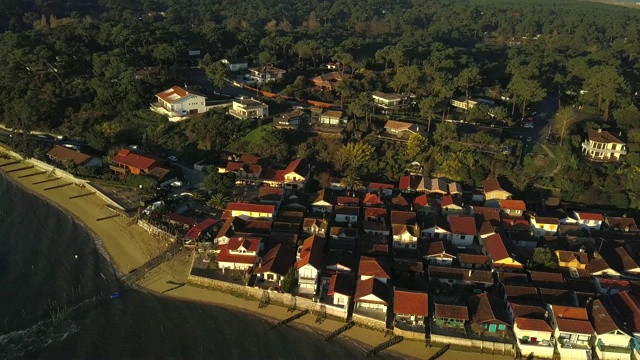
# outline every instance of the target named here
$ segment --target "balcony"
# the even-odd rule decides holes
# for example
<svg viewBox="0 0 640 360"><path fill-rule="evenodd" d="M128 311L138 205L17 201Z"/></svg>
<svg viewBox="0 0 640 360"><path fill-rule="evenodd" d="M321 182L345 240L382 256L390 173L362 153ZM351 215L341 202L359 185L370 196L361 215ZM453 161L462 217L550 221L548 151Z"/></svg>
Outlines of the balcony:
<svg viewBox="0 0 640 360"><path fill-rule="evenodd" d="M605 352L621 354L631 354L631 347L629 346L624 347L618 346L611 346L602 344L598 344L597 347L600 352Z"/></svg>
<svg viewBox="0 0 640 360"><path fill-rule="evenodd" d="M161 102L150 103L150 110L164 116L168 117L170 121L174 122L183 120L187 118L189 114L186 110L182 110L180 113L169 110L166 109Z"/></svg>
<svg viewBox="0 0 640 360"><path fill-rule="evenodd" d="M599 148L591 145L587 139L582 144L583 153L584 153L591 158L596 159L601 159L618 158L622 155L626 155L627 153L626 146L621 149L613 149ZM595 152L592 156L591 152Z"/></svg>

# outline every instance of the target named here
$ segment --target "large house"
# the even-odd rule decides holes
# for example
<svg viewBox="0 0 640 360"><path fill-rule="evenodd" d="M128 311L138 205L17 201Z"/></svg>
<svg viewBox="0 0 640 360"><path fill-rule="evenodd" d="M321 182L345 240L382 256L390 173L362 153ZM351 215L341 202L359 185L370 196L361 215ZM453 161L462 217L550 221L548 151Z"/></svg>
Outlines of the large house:
<svg viewBox="0 0 640 360"><path fill-rule="evenodd" d="M343 111L339 110L323 110L319 117L319 123L322 125L337 126L346 124L348 120L346 115Z"/></svg>
<svg viewBox="0 0 640 360"><path fill-rule="evenodd" d="M284 176L285 188L297 189L302 187L308 174L310 170L310 165L306 160L302 159L296 159L291 162L284 171Z"/></svg>
<svg viewBox="0 0 640 360"><path fill-rule="evenodd" d="M385 315L389 304L391 295L389 285L376 278L367 278L369 279L358 281L354 300L356 304L356 308L364 308L376 310L381 310Z"/></svg>
<svg viewBox="0 0 640 360"><path fill-rule="evenodd" d="M282 113L273 117L273 127L279 129L296 129L300 127L300 125L307 121L309 116L305 111L294 109L289 111Z"/></svg>
<svg viewBox="0 0 640 360"><path fill-rule="evenodd" d="M258 253L260 249L261 239L257 238L243 238L231 238L227 244L218 246L220 251L216 258L219 268L224 269L226 268L231 269L246 270L255 265L258 260Z"/></svg>
<svg viewBox="0 0 640 360"><path fill-rule="evenodd" d="M301 292L305 292L307 291L315 293L317 289L323 256L325 241L322 237L311 236L304 241L299 250L298 255L298 259L295 265L299 287Z"/></svg>
<svg viewBox="0 0 640 360"><path fill-rule="evenodd" d="M331 305L339 306L347 310L349 306L354 293L354 285L355 283L353 274L344 272L336 272L330 278L327 294L331 298L330 301Z"/></svg>
<svg viewBox="0 0 640 360"><path fill-rule="evenodd" d="M376 91L372 93L372 98L374 103L376 107L380 108L383 114L391 113L402 108L407 104L408 96L395 93L387 93Z"/></svg>
<svg viewBox="0 0 640 360"><path fill-rule="evenodd" d="M147 154L135 153L127 149L121 149L112 159L113 165L110 165L110 169L116 174L125 175L129 174L138 175L145 175L154 177L161 181L169 173L169 169L162 166L164 164L164 160L155 157Z"/></svg>
<svg viewBox="0 0 640 360"><path fill-rule="evenodd" d="M555 305L548 305L550 326L554 329L554 335L556 347L562 358L589 359L591 350L590 346L594 331L588 317L587 310L584 308Z"/></svg>
<svg viewBox="0 0 640 360"><path fill-rule="evenodd" d="M162 115L168 116L170 121L178 121L183 119L190 115L203 113L211 109L207 107L206 96L196 91L186 89L179 86L174 86L171 88L156 94L157 102L152 104L150 108L153 111Z"/></svg>
<svg viewBox="0 0 640 360"><path fill-rule="evenodd" d="M393 246L397 248L405 247L403 248L417 249L418 238L420 237L419 228L416 223L416 212L392 211L390 216L393 233Z"/></svg>
<svg viewBox="0 0 640 360"><path fill-rule="evenodd" d="M428 316L428 297L427 293L418 292L394 289L394 305L395 321L403 322L412 325L424 325L424 321Z"/></svg>
<svg viewBox="0 0 640 360"><path fill-rule="evenodd" d="M265 65L267 66L252 68L248 68L249 71L247 75L245 75L249 83L254 83L260 85L264 83L272 82L282 78L286 72L285 70L274 67L270 65Z"/></svg>
<svg viewBox="0 0 640 360"><path fill-rule="evenodd" d="M296 258L296 250L283 244L278 244L270 249L258 263L253 272L259 279L263 280L276 282L280 285L280 282L294 265Z"/></svg>
<svg viewBox="0 0 640 360"><path fill-rule="evenodd" d="M310 79L314 86L323 90L334 91L337 83L338 82L352 77L352 75L334 71L335 72L326 73L316 77Z"/></svg>
<svg viewBox="0 0 640 360"><path fill-rule="evenodd" d="M228 212L234 217L259 218L273 218L275 211L275 206L266 204L260 204L242 203L232 202L227 205L226 212Z"/></svg>
<svg viewBox="0 0 640 360"><path fill-rule="evenodd" d="M503 186L497 178L491 178L484 180L482 184L485 197L485 201L510 199L513 194L505 190Z"/></svg>
<svg viewBox="0 0 640 360"><path fill-rule="evenodd" d="M247 59L241 58L239 59L223 59L222 58L221 63L227 66L228 66L229 70L233 72L235 72L243 70L248 70L248 63Z"/></svg>
<svg viewBox="0 0 640 360"><path fill-rule="evenodd" d="M239 99L233 100L231 108L229 110L229 114L239 119L261 119L269 116L269 110L268 105L261 102L252 98L243 98Z"/></svg>
<svg viewBox="0 0 640 360"><path fill-rule="evenodd" d="M618 161L622 155L626 155L627 152L626 145L623 141L606 131L599 129L597 130L589 130L588 135L588 139L582 143L582 151L588 159L608 161Z"/></svg>
<svg viewBox="0 0 640 360"><path fill-rule="evenodd" d="M479 325L484 329L490 333L501 332L506 330L511 324L506 311L505 305L501 299L485 292L469 298L470 309L472 314L472 322Z"/></svg>
<svg viewBox="0 0 640 360"><path fill-rule="evenodd" d="M418 134L424 137L428 136L427 135L424 126L419 125L400 121L392 120L388 120L385 124L384 128L387 133L391 135L407 139L413 134Z"/></svg>
<svg viewBox="0 0 640 360"><path fill-rule="evenodd" d="M50 159L60 164L65 165L71 163L77 166L101 167L103 164L101 159L60 145L56 145L46 154Z"/></svg>

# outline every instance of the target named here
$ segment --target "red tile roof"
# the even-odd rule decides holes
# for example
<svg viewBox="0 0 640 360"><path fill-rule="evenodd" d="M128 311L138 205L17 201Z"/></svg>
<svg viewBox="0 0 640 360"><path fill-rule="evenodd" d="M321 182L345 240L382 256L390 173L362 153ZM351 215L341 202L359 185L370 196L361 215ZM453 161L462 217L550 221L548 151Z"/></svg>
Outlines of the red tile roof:
<svg viewBox="0 0 640 360"><path fill-rule="evenodd" d="M493 234L483 239L484 246L488 254L494 262L509 258L511 258L507 250L503 240L499 234Z"/></svg>
<svg viewBox="0 0 640 360"><path fill-rule="evenodd" d="M501 209L514 210L526 211L526 207L525 203L521 200L512 200L508 199L510 200L500 200L500 207Z"/></svg>
<svg viewBox="0 0 640 360"><path fill-rule="evenodd" d="M601 300L597 299L591 303L589 307L590 317L593 324L594 329L598 335L609 333L617 330L621 330L622 326L618 324L617 318L618 317L614 318L615 315L609 307L604 304ZM628 313L623 315L628 316Z"/></svg>
<svg viewBox="0 0 640 360"><path fill-rule="evenodd" d="M554 316L556 320L563 319L581 320L588 321L588 317L587 312L585 308L565 306L553 305L552 308Z"/></svg>
<svg viewBox="0 0 640 360"><path fill-rule="evenodd" d="M266 213L273 214L276 208L272 205L261 204L241 203L237 203L233 202L228 204L226 210L229 211L255 212L258 213Z"/></svg>
<svg viewBox="0 0 640 360"><path fill-rule="evenodd" d="M189 229L185 236L185 239L198 239L204 231L205 231L216 224L217 220L210 218L208 218Z"/></svg>
<svg viewBox="0 0 640 360"><path fill-rule="evenodd" d="M382 200L380 198L377 194L367 193L364 198L362 203L366 206L373 206L382 204Z"/></svg>
<svg viewBox="0 0 640 360"><path fill-rule="evenodd" d="M462 253L458 254L458 261L462 264L470 264L487 265L488 263L488 258L486 255L478 254Z"/></svg>
<svg viewBox="0 0 640 360"><path fill-rule="evenodd" d="M388 306L389 300L389 289L388 285L375 278L369 278L369 279L360 281L358 282L356 292L354 297L356 301L360 302L381 304L381 302ZM362 298L369 295L373 295L381 301L362 300Z"/></svg>
<svg viewBox="0 0 640 360"><path fill-rule="evenodd" d="M603 289L614 289L620 291L626 291L631 290L631 284L629 281L625 280L617 279L601 278L597 278L597 281Z"/></svg>
<svg viewBox="0 0 640 360"><path fill-rule="evenodd" d="M520 317L516 317L515 322L518 328L522 330L545 332L552 333L553 331L549 325L547 324L545 320L541 319L537 319Z"/></svg>
<svg viewBox="0 0 640 360"><path fill-rule="evenodd" d="M533 216L531 217L536 220L534 221L538 224L548 224L559 225L559 221L557 218L549 217L543 217Z"/></svg>
<svg viewBox="0 0 640 360"><path fill-rule="evenodd" d="M387 213L387 209L385 208L377 208L373 207L375 208L364 208L363 213L365 218L369 217L372 218L381 218L381 219L385 218Z"/></svg>
<svg viewBox="0 0 640 360"><path fill-rule="evenodd" d="M392 190L395 188L393 184L383 183L374 182L370 182L365 186L369 189L374 190Z"/></svg>
<svg viewBox="0 0 640 360"><path fill-rule="evenodd" d="M291 162L284 171L287 175L288 174L293 172L303 177L306 176L309 171L309 165L307 161L303 159L296 159Z"/></svg>
<svg viewBox="0 0 640 360"><path fill-rule="evenodd" d="M483 189L485 193L500 190L505 191L502 187L498 179L496 178L488 178L482 182Z"/></svg>
<svg viewBox="0 0 640 360"><path fill-rule="evenodd" d="M166 220L175 222L190 226L192 226L196 224L196 220L192 218L175 213L170 213L165 215Z"/></svg>
<svg viewBox="0 0 640 360"><path fill-rule="evenodd" d="M640 301L636 296L631 294L627 291L622 291L610 297L619 314L624 314L627 319L633 319L632 323L628 320L627 325L631 331L635 333L640 332Z"/></svg>
<svg viewBox="0 0 640 360"><path fill-rule="evenodd" d="M294 264L296 255L296 251L292 248L282 244L278 244L268 251L262 259L258 267L254 270L254 274L258 274L270 272L283 276L285 276L289 270Z"/></svg>
<svg viewBox="0 0 640 360"><path fill-rule="evenodd" d="M457 196L447 195L441 199L441 204L440 204L442 208L454 205L460 207L463 205Z"/></svg>
<svg viewBox="0 0 640 360"><path fill-rule="evenodd" d="M455 255L451 254L451 252L447 252L445 248L445 243L442 241L432 241L428 243L427 244L427 249L425 255L426 256L447 255L451 258L455 258Z"/></svg>
<svg viewBox="0 0 640 360"><path fill-rule="evenodd" d="M445 304L435 303L435 317L441 319L450 319L461 320L465 321L469 320L469 316L468 307L463 304L459 305L449 304Z"/></svg>
<svg viewBox="0 0 640 360"><path fill-rule="evenodd" d="M623 144L625 143L607 131L599 129L600 130L588 130L588 139L595 142L607 144L612 143L619 144Z"/></svg>
<svg viewBox="0 0 640 360"><path fill-rule="evenodd" d="M590 322L585 320L560 319L556 320L557 327L560 331L565 332L581 334L586 334L590 335L593 334L594 330Z"/></svg>
<svg viewBox="0 0 640 360"><path fill-rule="evenodd" d="M349 273L342 272L338 272L331 276L327 296L333 296L337 294L343 295L349 297L353 297L353 287L355 282L353 274Z"/></svg>
<svg viewBox="0 0 640 360"><path fill-rule="evenodd" d="M402 190L406 190L411 188L411 176L409 175L405 175L407 176L402 176L399 181L399 189Z"/></svg>
<svg viewBox="0 0 640 360"><path fill-rule="evenodd" d="M323 238L317 237L314 235L304 240L300 252L300 261L299 259L295 265L297 270L304 266L308 264L320 271L323 256L325 242Z"/></svg>
<svg viewBox="0 0 640 360"><path fill-rule="evenodd" d="M583 212L575 212L577 216L578 216L580 220L589 220L600 221L604 221L603 215L602 214Z"/></svg>
<svg viewBox="0 0 640 360"><path fill-rule="evenodd" d="M247 251L258 252L260 248L261 239L257 238L244 238L241 237L237 238L230 238L227 247L230 250L238 250L241 246Z"/></svg>
<svg viewBox="0 0 640 360"><path fill-rule="evenodd" d="M139 169L149 169L158 163L156 159L149 157L134 153L126 149L121 149L116 156L113 157L113 162L127 166Z"/></svg>
<svg viewBox="0 0 640 360"><path fill-rule="evenodd" d="M46 154L51 158L57 161L63 162L70 161L79 166L83 165L91 160L92 156L82 153L82 152L58 145L56 145Z"/></svg>
<svg viewBox="0 0 640 360"><path fill-rule="evenodd" d="M401 314L421 316L428 316L428 295L425 293L400 290L396 289L394 293L394 312L397 314Z"/></svg>
<svg viewBox="0 0 640 360"><path fill-rule="evenodd" d="M181 87L177 86L173 86L172 88L168 89L157 94L155 95L158 97L168 103L172 103L176 101L181 99L189 94L189 92Z"/></svg>
<svg viewBox="0 0 640 360"><path fill-rule="evenodd" d="M216 258L216 262L222 262L233 263L254 265L256 263L258 256L255 254L231 254L227 244L219 246L220 251Z"/></svg>
<svg viewBox="0 0 640 360"><path fill-rule="evenodd" d="M379 259L370 257L362 256L360 259L358 274L360 276L372 276L378 278L383 278L390 279L390 270L388 264Z"/></svg>
<svg viewBox="0 0 640 360"><path fill-rule="evenodd" d="M395 225L415 225L416 223L416 214L415 212L405 211L391 211L391 223Z"/></svg>
<svg viewBox="0 0 640 360"><path fill-rule="evenodd" d="M449 217L449 221L451 226L451 232L454 234L472 235L475 236L476 234L476 228L475 221L474 217L468 216L459 216L453 215Z"/></svg>
<svg viewBox="0 0 640 360"><path fill-rule="evenodd" d="M346 196L338 196L336 200L336 204L339 205L352 205L359 206L360 202L360 199L356 197Z"/></svg>
<svg viewBox="0 0 640 360"><path fill-rule="evenodd" d="M506 325L511 325L506 312L505 306L502 300L485 292L471 297L469 301L472 311L472 321L476 323L502 323Z"/></svg>
<svg viewBox="0 0 640 360"><path fill-rule="evenodd" d="M336 205L334 209L334 214L339 215L359 216L360 208L358 207L352 206Z"/></svg>

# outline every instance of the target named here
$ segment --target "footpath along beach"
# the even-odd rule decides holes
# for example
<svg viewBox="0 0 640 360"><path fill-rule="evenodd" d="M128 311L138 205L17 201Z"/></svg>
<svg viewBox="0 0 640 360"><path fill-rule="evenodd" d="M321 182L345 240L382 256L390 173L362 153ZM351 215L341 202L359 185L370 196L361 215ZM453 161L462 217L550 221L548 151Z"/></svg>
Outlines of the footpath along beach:
<svg viewBox="0 0 640 360"><path fill-rule="evenodd" d="M117 274L125 274L140 266L164 250L168 244L152 236L139 226L128 224L126 219L120 216L112 216L116 213L107 207L105 201L95 195L88 195L88 189L71 184L66 180L55 180L46 173L37 174L43 170L32 168L15 171L27 167L25 163L10 159L0 158L0 171L17 184L40 197L54 203L82 223L97 237L98 247L105 249L108 260L112 263ZM282 320L291 316L284 307L272 305L260 310L257 302L238 298L227 294L186 285L186 281L191 263L190 252L181 252L175 256L149 272L137 285L155 294L182 300L199 302L247 312L260 317L276 320ZM348 338L366 351L389 339L382 332L359 327L354 327L339 337ZM392 354L406 358L427 358L437 352L440 348L426 348L424 342L405 340L386 351ZM343 323L329 319L319 324L315 322L315 316L307 315L288 325L324 333L328 333L341 327ZM501 358L511 358L505 356L464 352L450 350L439 359L458 359L469 357L476 359Z"/></svg>

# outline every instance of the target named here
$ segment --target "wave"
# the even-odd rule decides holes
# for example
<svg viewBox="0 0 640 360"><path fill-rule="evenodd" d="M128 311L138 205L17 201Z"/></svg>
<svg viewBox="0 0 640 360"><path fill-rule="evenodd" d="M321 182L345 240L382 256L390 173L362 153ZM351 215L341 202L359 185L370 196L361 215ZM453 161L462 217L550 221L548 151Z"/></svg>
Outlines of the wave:
<svg viewBox="0 0 640 360"><path fill-rule="evenodd" d="M39 322L29 328L14 331L0 336L0 358L5 359L16 359L24 357L25 355L46 347L53 343L64 340L69 336L77 332L81 328L75 323L68 320L57 321L51 320Z"/></svg>

